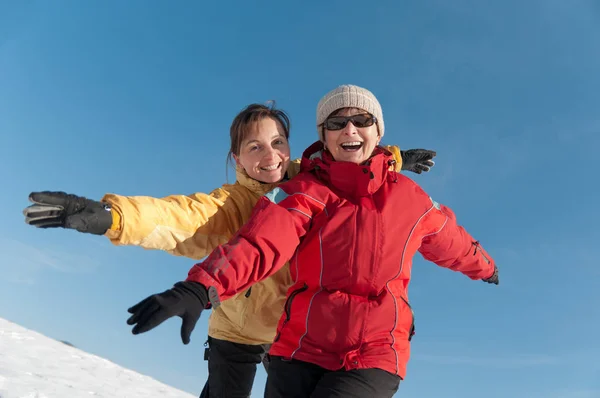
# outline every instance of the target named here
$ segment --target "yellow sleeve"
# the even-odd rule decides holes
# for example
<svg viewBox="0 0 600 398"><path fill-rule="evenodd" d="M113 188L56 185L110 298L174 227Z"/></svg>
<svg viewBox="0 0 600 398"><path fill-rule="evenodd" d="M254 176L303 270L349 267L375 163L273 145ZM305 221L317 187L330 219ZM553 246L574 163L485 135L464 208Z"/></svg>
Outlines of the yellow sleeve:
<svg viewBox="0 0 600 398"><path fill-rule="evenodd" d="M394 169L395 172L401 172L402 164L403 164L401 155L400 151L400 147L392 145L385 145L384 147L393 154L395 161L396 161Z"/></svg>
<svg viewBox="0 0 600 398"><path fill-rule="evenodd" d="M288 176L290 179L294 177L299 173L300 169L301 159L298 158L291 161L287 171Z"/></svg>
<svg viewBox="0 0 600 398"><path fill-rule="evenodd" d="M113 225L106 235L114 245L134 245L149 249L163 250L173 254L198 259L205 257L217 246L228 241L241 226L241 217L236 200L231 200L231 190L224 186L208 194L198 193L191 195L174 195L161 198L142 196L124 196L113 194L106 194L102 200L111 204L113 215ZM233 189L237 186L227 186Z"/></svg>

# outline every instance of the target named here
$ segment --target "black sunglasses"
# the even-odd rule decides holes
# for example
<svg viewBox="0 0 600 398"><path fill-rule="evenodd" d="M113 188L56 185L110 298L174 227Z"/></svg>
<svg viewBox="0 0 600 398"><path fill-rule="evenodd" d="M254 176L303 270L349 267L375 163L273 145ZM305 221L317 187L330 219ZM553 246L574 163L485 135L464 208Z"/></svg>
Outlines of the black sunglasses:
<svg viewBox="0 0 600 398"><path fill-rule="evenodd" d="M347 123L351 122L355 127L360 128L372 126L377 121L376 117L370 114L366 113L367 114L360 114L349 116L332 116L325 120L324 124L324 128L328 130L340 130L346 127Z"/></svg>

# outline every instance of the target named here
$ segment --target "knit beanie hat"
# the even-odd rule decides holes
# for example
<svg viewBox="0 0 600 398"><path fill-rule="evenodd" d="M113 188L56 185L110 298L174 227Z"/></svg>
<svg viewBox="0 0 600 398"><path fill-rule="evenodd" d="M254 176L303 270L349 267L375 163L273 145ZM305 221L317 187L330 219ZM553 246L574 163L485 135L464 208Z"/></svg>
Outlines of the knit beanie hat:
<svg viewBox="0 0 600 398"><path fill-rule="evenodd" d="M320 100L317 106L317 129L321 140L323 141L323 130L322 125L330 114L339 109L348 107L351 108L359 108L368 112L377 118L377 124L380 137L384 136L384 123L382 109L377 99L369 90L353 85L341 85L328 93Z"/></svg>

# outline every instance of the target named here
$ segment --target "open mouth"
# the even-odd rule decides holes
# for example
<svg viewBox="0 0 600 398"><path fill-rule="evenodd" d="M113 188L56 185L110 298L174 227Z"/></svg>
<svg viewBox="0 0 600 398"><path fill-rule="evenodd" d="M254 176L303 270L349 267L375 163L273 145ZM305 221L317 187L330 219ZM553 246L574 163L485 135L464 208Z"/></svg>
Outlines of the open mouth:
<svg viewBox="0 0 600 398"><path fill-rule="evenodd" d="M347 142L343 143L340 145L341 147L344 151L353 152L357 151L361 149L363 145L363 143L358 141L353 141L355 142Z"/></svg>
<svg viewBox="0 0 600 398"><path fill-rule="evenodd" d="M262 171L271 172L280 169L281 165L281 162L279 163L268 166L260 167L261 172Z"/></svg>

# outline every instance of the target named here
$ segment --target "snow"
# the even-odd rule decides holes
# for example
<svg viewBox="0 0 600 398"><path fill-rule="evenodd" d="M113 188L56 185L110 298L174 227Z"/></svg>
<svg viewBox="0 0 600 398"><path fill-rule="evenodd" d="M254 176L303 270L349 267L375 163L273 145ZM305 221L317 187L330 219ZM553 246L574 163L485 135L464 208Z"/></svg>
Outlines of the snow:
<svg viewBox="0 0 600 398"><path fill-rule="evenodd" d="M0 398L75 398L84 397L89 398L110 397L145 398L154 397L177 398L192 398L190 394L166 385L153 379L117 365L100 357L88 353L59 341L47 337L0 318Z"/></svg>

